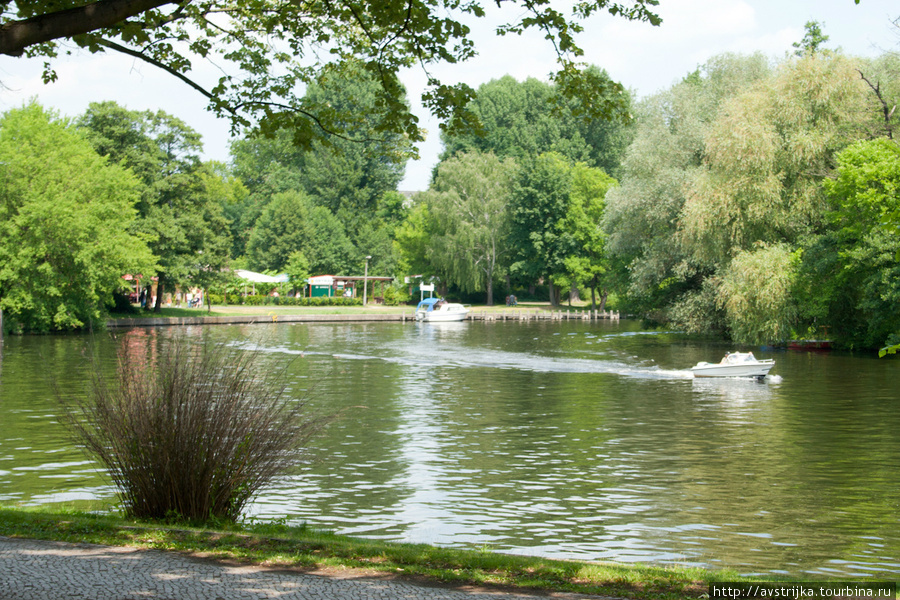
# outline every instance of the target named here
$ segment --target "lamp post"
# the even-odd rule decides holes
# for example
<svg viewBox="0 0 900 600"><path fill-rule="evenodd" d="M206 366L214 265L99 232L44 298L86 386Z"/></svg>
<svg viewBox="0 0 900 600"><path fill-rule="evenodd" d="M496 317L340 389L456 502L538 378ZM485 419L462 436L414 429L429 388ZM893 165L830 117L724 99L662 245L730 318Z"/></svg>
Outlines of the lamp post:
<svg viewBox="0 0 900 600"><path fill-rule="evenodd" d="M367 282L368 262L371 258L371 256L366 256L365 258L364 283L363 306L365 307L367 304Z"/></svg>

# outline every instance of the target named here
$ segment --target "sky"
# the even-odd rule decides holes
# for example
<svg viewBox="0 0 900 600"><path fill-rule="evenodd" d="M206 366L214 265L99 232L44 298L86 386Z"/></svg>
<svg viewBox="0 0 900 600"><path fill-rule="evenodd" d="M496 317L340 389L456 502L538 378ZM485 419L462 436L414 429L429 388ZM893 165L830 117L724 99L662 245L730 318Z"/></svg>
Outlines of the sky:
<svg viewBox="0 0 900 600"><path fill-rule="evenodd" d="M900 51L900 29L892 23L900 17L900 5L891 0L797 0L660 0L658 11L664 22L657 27L600 14L587 21L577 43L585 50L584 61L605 68L611 77L642 98L667 88L712 57L725 52L748 53L760 51L775 59L793 51L792 43L802 40L806 21L819 20L830 39L826 45L856 56L876 56L886 51ZM32 98L65 116L78 117L92 101L113 100L132 110L163 110L186 122L203 135L205 159L229 162L230 124L206 111L207 100L185 84L145 63L114 53L98 55L83 54L60 58L55 64L59 80L46 86L41 80L44 59L0 58L0 112L21 106ZM530 77L546 80L555 67L555 53L540 34L500 37L493 35L494 26L518 15L507 7L499 10L492 0L485 0L488 16L472 24L472 36L480 55L465 63L434 68L431 73L446 83L465 82L473 87L508 74L520 80ZM402 74L414 112L427 132L427 140L419 145L420 160L409 162L400 190L425 190L441 149L438 123L416 102L425 83L424 72L413 70Z"/></svg>

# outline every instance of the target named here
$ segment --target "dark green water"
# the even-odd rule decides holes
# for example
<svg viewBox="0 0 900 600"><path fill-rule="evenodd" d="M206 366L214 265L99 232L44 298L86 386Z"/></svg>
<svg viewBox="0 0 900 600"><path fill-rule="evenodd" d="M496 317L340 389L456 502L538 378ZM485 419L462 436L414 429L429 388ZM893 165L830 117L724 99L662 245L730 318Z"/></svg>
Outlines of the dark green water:
<svg viewBox="0 0 900 600"><path fill-rule="evenodd" d="M758 357L777 359L768 380L693 380L687 368L701 360L715 361L733 347L689 341L675 334L643 332L634 323L592 324L578 322L452 324L333 324L153 329L95 336L93 349L110 365L119 349L167 344L174 335L225 342L244 348L259 342L274 362L288 361L297 392L310 394L316 406L343 415L318 442L321 460L265 492L251 508L252 517L289 519L354 535L558 557L735 568L744 573L895 579L900 569L900 361L845 354L755 350ZM83 393L89 338L76 336L6 338L0 362L0 503L32 504L114 499L113 490L71 443L58 423L51 380L65 393Z"/></svg>

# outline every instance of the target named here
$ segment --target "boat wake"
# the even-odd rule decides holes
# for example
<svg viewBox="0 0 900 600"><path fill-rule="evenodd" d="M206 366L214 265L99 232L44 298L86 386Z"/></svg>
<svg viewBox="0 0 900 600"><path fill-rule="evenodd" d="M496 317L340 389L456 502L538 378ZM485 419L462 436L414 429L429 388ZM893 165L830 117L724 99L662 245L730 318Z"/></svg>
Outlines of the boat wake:
<svg viewBox="0 0 900 600"><path fill-rule="evenodd" d="M422 366L438 368L477 368L515 370L543 373L559 373L610 374L633 378L687 380L692 379L693 375L690 370L665 369L646 360L637 365L621 359L607 358L565 358L541 356L536 354L453 347L431 348L428 353L403 352L392 354L378 355L347 352L334 353L311 350L301 350L283 346L267 347L254 344L235 344L242 347L269 353L318 358L324 357L344 361L381 361L408 366Z"/></svg>

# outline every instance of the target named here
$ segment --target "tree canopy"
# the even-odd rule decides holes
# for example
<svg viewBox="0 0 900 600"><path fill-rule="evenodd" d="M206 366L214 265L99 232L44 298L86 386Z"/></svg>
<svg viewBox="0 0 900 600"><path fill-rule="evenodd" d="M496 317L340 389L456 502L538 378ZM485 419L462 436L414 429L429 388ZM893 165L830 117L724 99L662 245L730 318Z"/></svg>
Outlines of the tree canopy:
<svg viewBox="0 0 900 600"><path fill-rule="evenodd" d="M144 237L136 229L137 212L134 207L139 198L140 182L122 167L108 164L75 129L35 104L7 112L0 120L0 162L3 166L3 175L0 179L0 311L6 311L13 321L28 329L43 331L76 328L97 321L115 293L125 286L122 276L127 273L152 275L155 265Z"/></svg>
<svg viewBox="0 0 900 600"><path fill-rule="evenodd" d="M557 153L544 153L522 166L522 175L515 186L510 206L511 220L509 241L514 249L511 270L513 275L525 281L536 281L542 277L551 284L550 300L557 305L558 299L553 287L554 277L565 273L564 260L573 242L570 232L558 226L568 208L572 184L569 161Z"/></svg>
<svg viewBox="0 0 900 600"><path fill-rule="evenodd" d="M517 164L511 159L501 160L493 154L474 151L460 154L441 163L433 188L421 195L420 200L426 204L432 220L430 231L430 263L449 275L450 282L458 285L462 291L486 291L486 304L493 305L493 281L500 271L507 251L506 237L508 225L508 209L513 183L517 174Z"/></svg>
<svg viewBox="0 0 900 600"><path fill-rule="evenodd" d="M383 219L386 195L394 193L401 179L410 147L409 140L402 136L385 134L380 141L363 145L338 138L327 141L314 141L306 150L296 147L291 130L281 129L269 136L251 135L233 143L231 149L236 175L246 182L250 193L232 212L236 256L244 255L248 232L275 194L292 191L303 193L314 203L330 211L343 224L344 234L358 249L357 258L368 255L376 256L373 268L383 270L394 265L388 231L381 230L389 224ZM306 97L317 103L337 107L360 116L362 130L376 127L375 119L379 82L359 66L343 80L323 76L308 88Z"/></svg>
<svg viewBox="0 0 900 600"><path fill-rule="evenodd" d="M198 155L202 148L200 135L181 120L162 111L131 111L112 102L92 103L80 122L86 136L97 150L114 162L130 168L141 177L143 185L139 208L142 230L150 233L150 247L158 261L158 289L156 310L160 309L164 291L169 286L190 284L204 287L217 276L228 260L231 243L223 208L235 192L214 166L201 163Z"/></svg>
<svg viewBox="0 0 900 600"><path fill-rule="evenodd" d="M91 52L117 51L149 63L186 82L209 99L209 108L238 128L258 124L263 130L293 129L297 143L305 144L330 133L364 140L386 132L405 135L414 142L423 139L417 121L403 101L398 74L404 68L465 61L477 52L464 19L486 15L482 1L416 0L401 3L390 0L347 0L339 3L317 0L302 3L279 0L236 3L217 0L176 2L165 0L21 0L3 3L0 18L0 55L46 56L44 79L54 80L52 61L64 47L66 39ZM516 17L497 29L498 35L515 34L531 29L543 32L558 55L559 69L553 78L566 96L579 97L586 115L609 117L621 108L606 95L594 96L593 77L577 61L582 52L576 40L584 19L603 11L628 19L661 23L653 11L659 0L589 0L575 4L572 15L564 15L547 0L517 0L497 4ZM350 66L359 64L382 84L378 99L381 118L372 131L358 131L359 115L306 98L303 89L324 71L339 79ZM454 127L472 123L464 108L474 91L464 84L446 85L431 75L422 97L425 106ZM223 74L215 81L194 80L197 63L206 60L219 66Z"/></svg>
<svg viewBox="0 0 900 600"><path fill-rule="evenodd" d="M300 192L284 192L275 196L262 212L250 236L247 249L250 266L255 269L281 271L287 267L293 254L301 251L310 269L314 274L330 273L339 274L346 272L351 266L355 250L345 235L342 225L327 208L314 205L310 199Z"/></svg>
<svg viewBox="0 0 900 600"><path fill-rule="evenodd" d="M822 48L827 36L812 22L797 54L770 66L765 58L727 55L715 58L670 89L642 102L638 108L637 133L620 170L621 185L608 194L604 226L609 235L608 250L621 267L618 277L627 282L626 308L691 332L725 333L741 343L778 342L796 336L820 336L827 327L837 343L852 347L876 347L900 333L896 320L896 210L893 195L897 146L891 139L897 117L890 109L897 101L898 60L890 55L869 61Z"/></svg>
<svg viewBox="0 0 900 600"><path fill-rule="evenodd" d="M578 100L565 98L558 86L530 78L520 82L508 75L481 85L477 91L477 96L469 103L469 109L480 122L480 131L447 132L442 135L444 146L443 158L448 158L459 152L470 150L494 153L501 158L512 157L518 160L533 158L544 152L557 152L570 160L583 162L610 172L617 167L629 139L627 120L616 120L584 118ZM592 65L587 71L594 79L594 95L609 95L609 102L619 102L621 115L629 115L632 109L630 95L624 92L609 77L606 72Z"/></svg>
<svg viewBox="0 0 900 600"><path fill-rule="evenodd" d="M826 322L831 323L836 333L847 345L859 347L876 347L886 342L895 344L900 336L900 247L896 217L900 212L900 146L894 141L882 138L857 142L839 153L837 175L823 184L834 205L830 216L833 226L830 232L810 247L810 277L814 280Z"/></svg>

